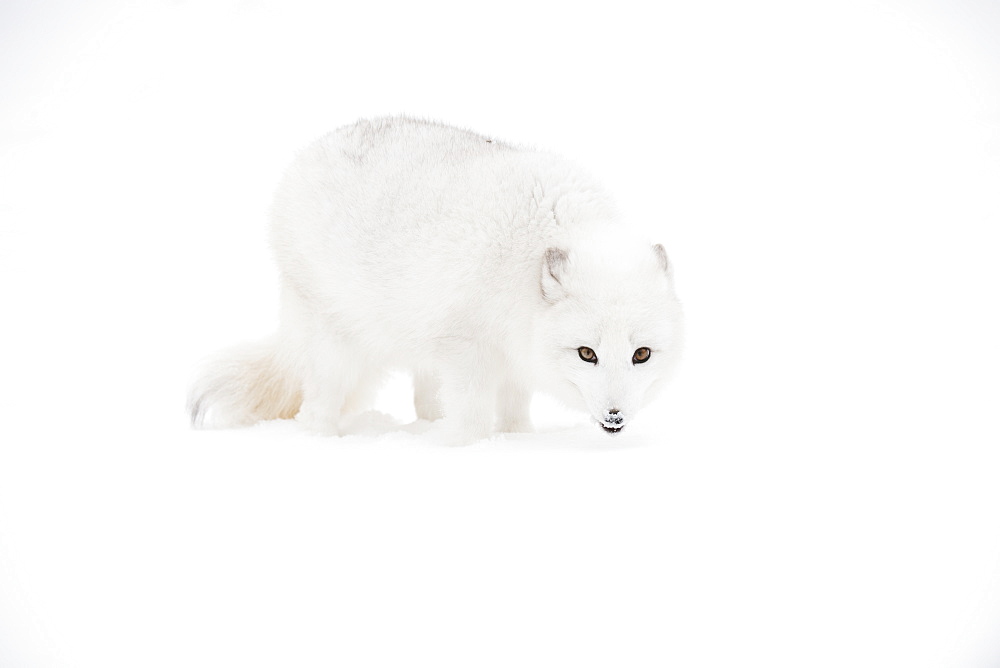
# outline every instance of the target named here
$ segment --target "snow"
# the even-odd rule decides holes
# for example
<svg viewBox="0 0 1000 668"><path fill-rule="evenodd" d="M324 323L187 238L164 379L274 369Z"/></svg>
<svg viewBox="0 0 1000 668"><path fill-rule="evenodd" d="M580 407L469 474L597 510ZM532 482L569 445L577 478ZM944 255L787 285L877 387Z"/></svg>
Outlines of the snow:
<svg viewBox="0 0 1000 668"><path fill-rule="evenodd" d="M990 3L667 3L590 13L581 6L547 2L480 9L442 3L322 9L318 3L6 3L0 13L0 338L0 666L510 666L991 666L1000 661L1000 442L996 417L1000 358L994 230L1000 222L1000 15ZM294 152L321 133L362 116L403 112L440 119L503 139L555 149L593 170L669 252L689 323L681 373L662 398L614 438L541 397L533 408L540 432L449 449L416 430L389 429L413 419L405 378L394 378L353 437L314 437L285 422L232 431L192 431L184 413L185 390L199 358L223 346L267 335L276 320L277 286L266 246L266 212L273 187Z"/></svg>

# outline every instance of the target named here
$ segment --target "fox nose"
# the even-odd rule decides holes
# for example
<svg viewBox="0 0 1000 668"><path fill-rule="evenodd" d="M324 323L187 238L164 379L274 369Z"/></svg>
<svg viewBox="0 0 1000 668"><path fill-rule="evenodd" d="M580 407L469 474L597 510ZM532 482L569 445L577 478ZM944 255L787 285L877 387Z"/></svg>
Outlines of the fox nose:
<svg viewBox="0 0 1000 668"><path fill-rule="evenodd" d="M599 424L602 429L608 433L617 433L623 429L625 419L618 409L611 409L606 411L602 421Z"/></svg>

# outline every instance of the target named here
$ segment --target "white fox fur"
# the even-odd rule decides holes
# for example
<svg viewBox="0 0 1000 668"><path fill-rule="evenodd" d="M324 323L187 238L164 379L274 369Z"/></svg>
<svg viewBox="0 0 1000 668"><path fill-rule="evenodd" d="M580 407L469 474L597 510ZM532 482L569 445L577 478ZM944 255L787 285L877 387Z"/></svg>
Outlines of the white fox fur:
<svg viewBox="0 0 1000 668"><path fill-rule="evenodd" d="M416 413L423 420L442 419L443 439L470 442L493 432L530 431L529 404L534 389L543 389L584 410L606 431L616 432L626 425L672 370L682 344L681 311L673 290L672 269L661 246L639 239L620 222L610 199L584 172L565 160L454 128L404 117L359 122L326 135L298 155L279 186L273 206L271 239L282 279L281 325L268 341L223 352L207 367L192 389L189 406L195 426L236 426L292 416L318 432L340 434L344 417L369 407L387 370L406 369L414 375ZM638 361L640 348L649 348L648 361Z"/></svg>

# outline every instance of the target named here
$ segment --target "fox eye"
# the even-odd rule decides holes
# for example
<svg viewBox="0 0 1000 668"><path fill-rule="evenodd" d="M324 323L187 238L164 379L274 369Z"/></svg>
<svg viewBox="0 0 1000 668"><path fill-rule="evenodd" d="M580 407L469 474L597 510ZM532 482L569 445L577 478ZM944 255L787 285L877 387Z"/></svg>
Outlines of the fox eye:
<svg viewBox="0 0 1000 668"><path fill-rule="evenodd" d="M640 364L648 361L651 355L651 350L646 347L641 347L634 352L632 360L633 364Z"/></svg>
<svg viewBox="0 0 1000 668"><path fill-rule="evenodd" d="M596 354L593 350L588 347L579 347L578 350L579 357L584 361L589 363L596 364L598 360Z"/></svg>

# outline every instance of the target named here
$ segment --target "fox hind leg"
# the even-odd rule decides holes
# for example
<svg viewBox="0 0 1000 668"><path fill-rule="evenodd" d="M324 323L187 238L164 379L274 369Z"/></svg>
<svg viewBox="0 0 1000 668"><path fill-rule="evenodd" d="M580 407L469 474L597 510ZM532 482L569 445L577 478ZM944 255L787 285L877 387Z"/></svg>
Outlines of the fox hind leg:
<svg viewBox="0 0 1000 668"><path fill-rule="evenodd" d="M302 405L296 419L311 431L322 434L340 435L342 418L347 413L366 409L373 402L381 376L370 372L369 365L365 364L363 352L349 341L339 336L314 331L306 343L301 361L303 382L302 393Z"/></svg>
<svg viewBox="0 0 1000 668"><path fill-rule="evenodd" d="M374 366L365 364L361 366L355 385L346 395L342 411L343 415L353 415L369 410L373 407L379 391L386 377L385 371Z"/></svg>

